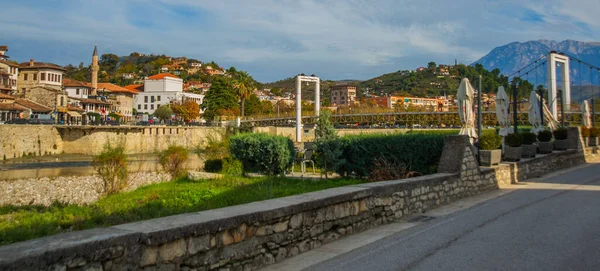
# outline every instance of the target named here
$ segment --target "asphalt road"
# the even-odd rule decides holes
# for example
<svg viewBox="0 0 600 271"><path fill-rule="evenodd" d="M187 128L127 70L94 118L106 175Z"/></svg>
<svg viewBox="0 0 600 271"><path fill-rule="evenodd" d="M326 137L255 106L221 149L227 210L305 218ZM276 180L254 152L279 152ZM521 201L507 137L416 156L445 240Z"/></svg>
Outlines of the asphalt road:
<svg viewBox="0 0 600 271"><path fill-rule="evenodd" d="M558 175L523 184L519 190L485 202L468 209L434 219L308 268L307 270L366 270L370 271L383 270L600 270L600 163L591 165Z"/></svg>

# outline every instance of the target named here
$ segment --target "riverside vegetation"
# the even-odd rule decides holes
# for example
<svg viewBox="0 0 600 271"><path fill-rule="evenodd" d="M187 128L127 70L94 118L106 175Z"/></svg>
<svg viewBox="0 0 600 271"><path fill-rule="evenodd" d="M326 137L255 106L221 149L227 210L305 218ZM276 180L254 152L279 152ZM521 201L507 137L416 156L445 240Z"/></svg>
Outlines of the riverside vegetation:
<svg viewBox="0 0 600 271"><path fill-rule="evenodd" d="M114 225L190 212L195 212L304 193L341 186L363 183L367 181L396 179L435 172L443 144L443 134L418 134L366 135L339 137L326 137L339 143L339 151L333 151L329 164L340 175L345 177L324 181L311 181L281 176L291 164L296 154L291 140L283 137L261 134L243 133L224 137L224 140L209 140L207 147L200 152L208 158L205 168L218 163L221 167L216 171L224 174L224 178L195 180L187 178L181 168L187 150L173 146L159 155L165 170L171 172L175 177L172 181L149 185L129 192L120 192L119 171L126 167L127 161L120 158L119 146L108 147L97 159L97 166L101 167L105 161L112 170L105 170L108 187L116 187L96 202L86 205L65 204L57 202L49 206L0 206L0 245L71 231ZM245 172L259 172L268 176L250 178L242 176ZM317 154L317 161L324 157Z"/></svg>

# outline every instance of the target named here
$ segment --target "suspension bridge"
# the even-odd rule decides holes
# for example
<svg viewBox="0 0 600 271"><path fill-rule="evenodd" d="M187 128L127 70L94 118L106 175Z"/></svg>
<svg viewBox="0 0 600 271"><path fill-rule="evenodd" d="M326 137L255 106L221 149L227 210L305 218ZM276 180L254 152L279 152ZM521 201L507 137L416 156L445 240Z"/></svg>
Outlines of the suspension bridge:
<svg viewBox="0 0 600 271"><path fill-rule="evenodd" d="M582 60L571 54L552 51L532 61L508 76L509 82L513 79L519 78L531 84L541 97L544 97L554 117L565 125L581 125L581 115L579 104L585 100L589 101L592 106L595 124L599 124L598 112L600 108L595 102L600 95L600 67ZM391 109L386 111L380 109L375 112L369 112L333 114L331 120L334 124L345 125L349 128L367 125L378 125L410 127L453 127L461 125L457 110L451 108L446 112L398 112ZM316 123L318 113L304 112L297 108L296 114L300 114L300 118L296 115L276 117L271 116L247 118L240 120L240 125L259 127L264 126L296 126L299 119L302 125L308 125ZM490 108L483 108L482 117L482 126L496 126L497 122L495 111ZM528 107L517 106L517 125L528 125ZM512 100L516 99L516 87L506 89ZM498 90L488 90L489 93L494 93ZM509 110L514 111L514 107Z"/></svg>

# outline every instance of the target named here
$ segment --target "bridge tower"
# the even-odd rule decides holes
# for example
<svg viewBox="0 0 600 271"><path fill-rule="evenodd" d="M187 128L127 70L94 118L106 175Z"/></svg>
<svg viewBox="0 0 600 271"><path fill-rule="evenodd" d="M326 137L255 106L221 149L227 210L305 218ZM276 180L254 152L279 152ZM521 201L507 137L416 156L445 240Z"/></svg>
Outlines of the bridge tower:
<svg viewBox="0 0 600 271"><path fill-rule="evenodd" d="M556 72L557 63L562 64L560 69L562 77L562 99L565 107L565 111L570 111L570 98L571 94L570 85L570 76L569 57L562 54L557 53L556 51L552 51L547 55L548 67L548 99L549 107L550 111L556 120L558 117L557 106L558 102L557 97L557 87Z"/></svg>
<svg viewBox="0 0 600 271"><path fill-rule="evenodd" d="M320 79L314 75L308 76L301 74L296 77L296 142L302 142L302 129L301 106L301 88L302 82L316 82L315 93L315 116L319 117L320 107Z"/></svg>

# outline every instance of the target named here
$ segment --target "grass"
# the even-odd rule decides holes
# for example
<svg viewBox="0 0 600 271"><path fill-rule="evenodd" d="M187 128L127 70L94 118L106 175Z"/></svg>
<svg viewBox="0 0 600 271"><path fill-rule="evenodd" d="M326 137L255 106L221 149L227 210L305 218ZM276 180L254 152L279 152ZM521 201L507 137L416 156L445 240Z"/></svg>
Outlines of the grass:
<svg viewBox="0 0 600 271"><path fill-rule="evenodd" d="M0 207L0 245L8 244L65 232L120 224L178 214L212 209L242 204L257 201L293 195L330 188L360 183L364 181L339 179L326 182L317 182L279 177L244 178L240 177L227 177L217 180L204 180L194 181L185 178L170 182L151 185L140 188L134 191L112 195L102 199L93 204L81 206L77 205L56 203L48 207L40 206L6 206Z"/></svg>

